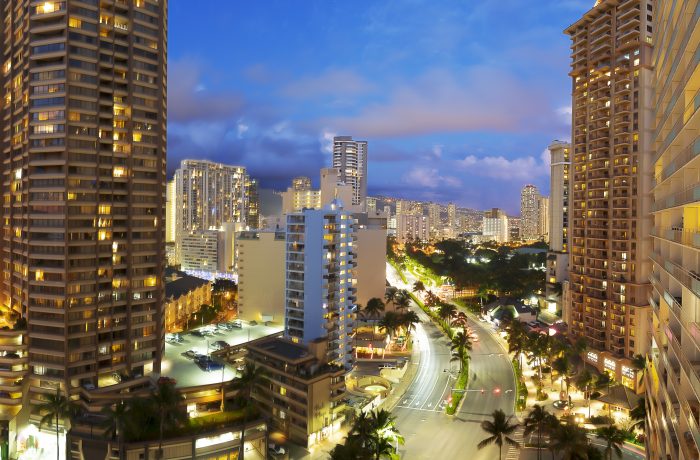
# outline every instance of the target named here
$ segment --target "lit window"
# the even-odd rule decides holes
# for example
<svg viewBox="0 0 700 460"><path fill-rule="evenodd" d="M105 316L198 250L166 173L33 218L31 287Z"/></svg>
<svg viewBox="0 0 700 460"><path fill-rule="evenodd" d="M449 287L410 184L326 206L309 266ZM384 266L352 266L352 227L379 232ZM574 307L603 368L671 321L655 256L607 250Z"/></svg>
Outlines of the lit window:
<svg viewBox="0 0 700 460"><path fill-rule="evenodd" d="M35 273L35 280L38 281L44 281L44 274L43 270L37 270Z"/></svg>
<svg viewBox="0 0 700 460"><path fill-rule="evenodd" d="M74 28L81 28L82 24L82 21L79 19L71 17L70 19L69 17L69 27Z"/></svg>
<svg viewBox="0 0 700 460"><path fill-rule="evenodd" d="M126 175L126 168L125 168L121 166L115 166L113 170L113 177L118 178L125 177Z"/></svg>

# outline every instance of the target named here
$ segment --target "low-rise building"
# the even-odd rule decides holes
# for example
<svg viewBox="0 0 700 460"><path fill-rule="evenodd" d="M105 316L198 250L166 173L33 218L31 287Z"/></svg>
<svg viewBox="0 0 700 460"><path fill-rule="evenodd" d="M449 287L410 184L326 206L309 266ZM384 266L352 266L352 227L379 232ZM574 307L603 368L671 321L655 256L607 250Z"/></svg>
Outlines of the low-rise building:
<svg viewBox="0 0 700 460"><path fill-rule="evenodd" d="M346 371L342 365L329 364L326 359L328 342L324 339L312 341L306 346L280 337L249 343L247 359L265 370L267 379L258 385L252 396L259 402L259 407L270 419L272 426L280 430L292 441L308 448L329 437L338 431L345 419L345 377Z"/></svg>
<svg viewBox="0 0 700 460"><path fill-rule="evenodd" d="M187 325L187 319L193 313L199 310L202 304L211 304L212 298L212 286L211 282L197 277L192 276L180 271L168 268L165 274L165 324L167 332L173 332L185 329Z"/></svg>

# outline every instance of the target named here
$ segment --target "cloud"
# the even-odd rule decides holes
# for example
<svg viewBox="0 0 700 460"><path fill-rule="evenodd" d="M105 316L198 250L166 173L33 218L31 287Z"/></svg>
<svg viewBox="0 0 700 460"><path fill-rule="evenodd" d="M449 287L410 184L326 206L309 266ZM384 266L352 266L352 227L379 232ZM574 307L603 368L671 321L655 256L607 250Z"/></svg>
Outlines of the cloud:
<svg viewBox="0 0 700 460"><path fill-rule="evenodd" d="M484 131L501 132L519 132L540 127L560 124L548 102L546 89L519 80L507 72L498 69L476 66L461 72L452 72L444 70L431 70L414 81L398 85L386 101L368 105L353 116L340 116L323 123L340 131L352 132L365 137L387 137Z"/></svg>
<svg viewBox="0 0 700 460"><path fill-rule="evenodd" d="M305 99L332 96L336 97L366 94L374 89L374 85L367 80L362 76L350 70L344 69L329 69L318 75L304 77L285 86L282 90L282 94L290 98Z"/></svg>
<svg viewBox="0 0 700 460"><path fill-rule="evenodd" d="M540 156L539 160L532 156L509 159L502 156L493 156L477 157L473 155L469 155L458 162L458 166L468 171L470 174L502 180L525 180L549 174L549 156L548 151L544 151Z"/></svg>
<svg viewBox="0 0 700 460"><path fill-rule="evenodd" d="M171 60L169 64L168 111L168 116L171 121L179 122L198 121L215 121L231 117L240 111L244 105L244 100L241 95L231 92L209 90L203 79L205 72L203 64L199 61L188 58L177 60Z"/></svg>
<svg viewBox="0 0 700 460"><path fill-rule="evenodd" d="M434 189L448 187L456 188L461 186L461 181L455 177L451 176L442 176L436 168L419 167L415 167L403 176L403 182L416 186Z"/></svg>

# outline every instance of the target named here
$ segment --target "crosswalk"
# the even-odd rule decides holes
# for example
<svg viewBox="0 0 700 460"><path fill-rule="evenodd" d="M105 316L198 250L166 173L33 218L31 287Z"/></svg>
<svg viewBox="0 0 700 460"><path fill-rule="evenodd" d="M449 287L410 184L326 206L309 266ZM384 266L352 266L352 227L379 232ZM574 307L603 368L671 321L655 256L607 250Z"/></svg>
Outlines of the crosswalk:
<svg viewBox="0 0 700 460"><path fill-rule="evenodd" d="M520 454L519 449L513 446L508 445L505 457L506 460L518 460ZM512 438L522 446L523 442L523 436L524 428L520 425L513 434Z"/></svg>

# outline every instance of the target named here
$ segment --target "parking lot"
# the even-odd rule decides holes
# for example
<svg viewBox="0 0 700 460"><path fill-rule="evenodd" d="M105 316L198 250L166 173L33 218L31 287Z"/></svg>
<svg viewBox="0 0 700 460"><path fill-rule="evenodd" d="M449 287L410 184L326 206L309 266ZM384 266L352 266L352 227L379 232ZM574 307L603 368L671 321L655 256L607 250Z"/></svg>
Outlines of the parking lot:
<svg viewBox="0 0 700 460"><path fill-rule="evenodd" d="M210 345L217 341L222 340L233 346L268 335L281 332L284 327L280 324L265 324L250 325L244 321L241 328L235 328L229 331L219 330L209 335L199 337L190 333L180 333L183 341L179 343L165 342L165 354L162 364L162 375L174 378L178 387L184 387L218 383L230 380L236 376L236 371L232 366L228 365L222 370L208 372L201 370L193 360L182 355L190 349L202 355L209 354L215 349Z"/></svg>

